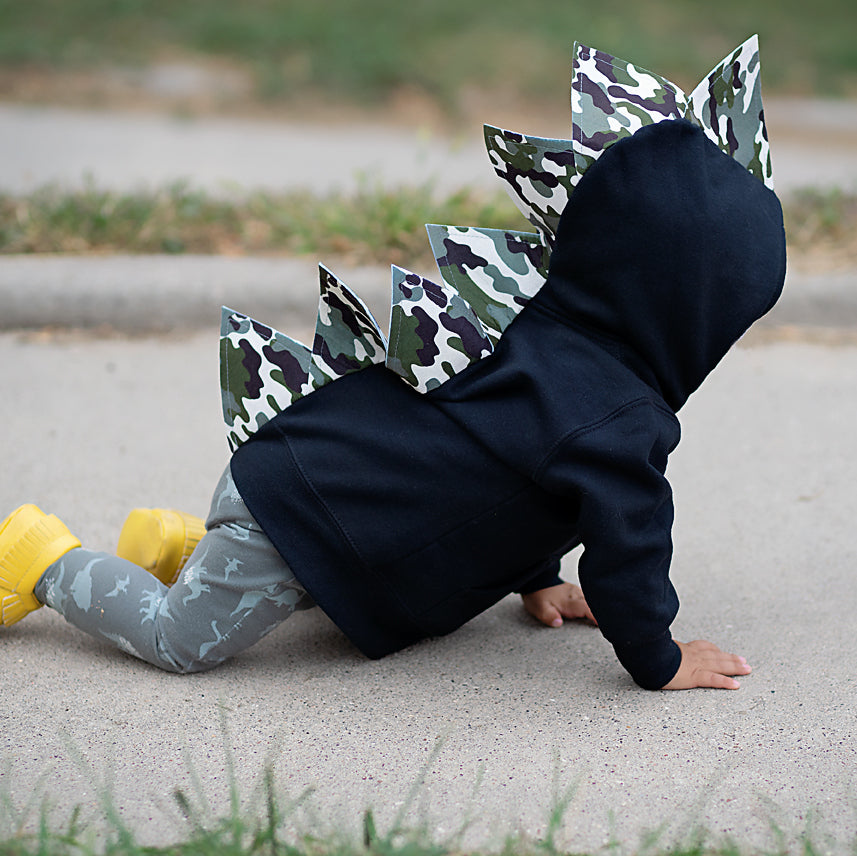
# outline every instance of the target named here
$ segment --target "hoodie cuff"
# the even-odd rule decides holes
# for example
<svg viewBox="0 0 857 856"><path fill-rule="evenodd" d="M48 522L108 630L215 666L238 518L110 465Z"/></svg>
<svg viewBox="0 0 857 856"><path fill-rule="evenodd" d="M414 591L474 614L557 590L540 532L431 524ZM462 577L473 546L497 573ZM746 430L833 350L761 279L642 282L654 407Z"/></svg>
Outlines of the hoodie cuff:
<svg viewBox="0 0 857 856"><path fill-rule="evenodd" d="M551 562L548 568L527 581L525 584L517 589L517 593L523 595L561 584L563 582L559 574L559 562Z"/></svg>
<svg viewBox="0 0 857 856"><path fill-rule="evenodd" d="M681 662L681 651L668 631L661 636L641 643L629 643L614 646L617 657L636 683L644 689L654 690L663 688L676 674Z"/></svg>

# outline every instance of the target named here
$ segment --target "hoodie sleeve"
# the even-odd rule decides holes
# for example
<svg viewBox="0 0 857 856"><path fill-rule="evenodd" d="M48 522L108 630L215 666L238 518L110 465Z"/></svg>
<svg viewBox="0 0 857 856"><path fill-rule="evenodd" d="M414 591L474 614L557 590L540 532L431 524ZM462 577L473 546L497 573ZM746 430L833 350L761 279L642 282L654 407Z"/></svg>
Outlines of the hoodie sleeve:
<svg viewBox="0 0 857 856"><path fill-rule="evenodd" d="M535 575L528 579L526 583L516 590L518 594L523 595L561 584L562 580L560 576L560 559L550 559L538 571Z"/></svg>
<svg viewBox="0 0 857 856"><path fill-rule="evenodd" d="M645 399L630 404L566 437L541 465L538 479L549 491L576 495L580 501L579 536L585 548L578 567L581 587L605 637L612 644L621 663L642 688L660 689L674 677L682 657L669 629L678 609L678 599L668 575L672 552L671 530L673 519L672 491L664 475L668 455L678 440L678 421Z"/></svg>

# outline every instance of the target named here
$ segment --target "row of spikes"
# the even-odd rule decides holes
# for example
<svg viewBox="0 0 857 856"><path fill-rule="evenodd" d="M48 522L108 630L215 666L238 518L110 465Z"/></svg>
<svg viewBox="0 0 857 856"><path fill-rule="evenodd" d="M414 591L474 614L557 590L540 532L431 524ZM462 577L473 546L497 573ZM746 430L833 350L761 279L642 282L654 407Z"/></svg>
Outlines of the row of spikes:
<svg viewBox="0 0 857 856"><path fill-rule="evenodd" d="M754 35L716 66L688 96L665 78L598 51L575 43L572 79L572 140L533 137L485 125L484 133L489 159L522 213L537 228L537 233L427 225L428 238L442 278L440 285L404 269L393 266L389 341L362 300L324 266L320 266L320 302L312 348L224 306L221 330L221 382L223 410L230 446L235 449L271 418L302 396L345 374L382 362L421 393L435 388L473 362L491 353L502 332L544 283L559 218L581 176L608 146L648 124L678 117L695 122L722 149L771 187L771 168L759 86L758 42Z"/></svg>
<svg viewBox="0 0 857 856"><path fill-rule="evenodd" d="M485 142L494 171L505 181L511 197L521 212L552 245L559 219L576 184L588 168L610 146L644 126L669 119L685 119L701 127L710 140L773 190L772 166L761 95L758 37L753 35L715 66L688 96L668 79L618 58L575 43L571 87L572 140L535 137L484 125Z"/></svg>
<svg viewBox="0 0 857 856"><path fill-rule="evenodd" d="M319 266L320 296L312 348L227 306L222 309L220 369L223 412L231 449L237 448L263 424L292 403L336 378L381 362L421 393L435 388L473 362L491 353L504 330L546 280L549 251L537 233L432 225L426 228L441 276L441 285L401 267L392 266L392 295L388 339L363 301L324 265Z"/></svg>

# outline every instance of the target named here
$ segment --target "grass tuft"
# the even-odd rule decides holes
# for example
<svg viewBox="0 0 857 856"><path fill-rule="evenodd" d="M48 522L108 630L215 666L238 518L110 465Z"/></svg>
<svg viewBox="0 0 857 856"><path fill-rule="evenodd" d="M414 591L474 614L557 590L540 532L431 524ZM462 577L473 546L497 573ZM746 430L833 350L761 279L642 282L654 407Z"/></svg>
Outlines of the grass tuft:
<svg viewBox="0 0 857 856"><path fill-rule="evenodd" d="M450 836L439 841L426 824L408 825L406 821L424 788L426 777L444 743L439 740L408 792L403 805L385 830L381 828L371 807L363 812L358 836L323 831L316 818L301 824L295 818L309 791L294 800L281 798L270 763L264 768L256 797L247 808L238 788L232 761L226 763L229 786L228 811L220 817L213 815L204 794L191 795L178 788L173 797L187 828L185 837L163 846L142 845L124 822L112 801L108 784L102 786L100 797L101 823L84 820L78 806L65 824L50 823L46 799L42 804L36 824L29 823L5 792L0 797L0 856L585 856L582 852L565 850L559 842L566 825L566 814L574 798L575 786L555 787L554 803L548 812L545 836L534 841L521 835L509 835L500 846L476 848L462 844L468 821ZM819 856L823 853L857 853L853 844L843 846L819 834L813 821L793 841L771 820L771 845L767 848L747 847L729 838L720 842L694 826L680 843L664 844L665 826L643 836L634 848L612 836L605 849L612 856ZM37 797L30 797L26 808L31 809Z"/></svg>

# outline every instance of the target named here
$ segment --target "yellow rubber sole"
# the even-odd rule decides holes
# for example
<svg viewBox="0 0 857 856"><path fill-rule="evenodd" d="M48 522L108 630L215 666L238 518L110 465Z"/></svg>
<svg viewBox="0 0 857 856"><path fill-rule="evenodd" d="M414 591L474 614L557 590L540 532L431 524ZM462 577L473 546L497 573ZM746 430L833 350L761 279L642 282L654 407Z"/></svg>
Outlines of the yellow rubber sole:
<svg viewBox="0 0 857 856"><path fill-rule="evenodd" d="M20 507L0 523L0 624L7 626L13 624L42 605L34 596L33 591L41 576L49 566L70 550L81 546L80 542L56 516L44 514L36 505L28 504Z"/></svg>
<svg viewBox="0 0 857 856"><path fill-rule="evenodd" d="M131 511L122 527L117 548L117 555L147 570L168 587L175 582L186 562L205 532L204 520L173 509L139 508Z"/></svg>

